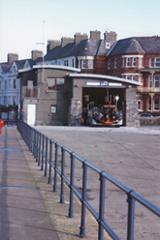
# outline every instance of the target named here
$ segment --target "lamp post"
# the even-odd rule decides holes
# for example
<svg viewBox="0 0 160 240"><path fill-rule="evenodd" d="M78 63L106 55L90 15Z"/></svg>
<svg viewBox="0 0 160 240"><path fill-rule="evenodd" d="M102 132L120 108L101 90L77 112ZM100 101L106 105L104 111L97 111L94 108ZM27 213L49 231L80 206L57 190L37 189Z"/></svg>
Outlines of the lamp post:
<svg viewBox="0 0 160 240"><path fill-rule="evenodd" d="M117 95L115 96L116 106L116 112L118 110L117 105L119 98L119 96Z"/></svg>

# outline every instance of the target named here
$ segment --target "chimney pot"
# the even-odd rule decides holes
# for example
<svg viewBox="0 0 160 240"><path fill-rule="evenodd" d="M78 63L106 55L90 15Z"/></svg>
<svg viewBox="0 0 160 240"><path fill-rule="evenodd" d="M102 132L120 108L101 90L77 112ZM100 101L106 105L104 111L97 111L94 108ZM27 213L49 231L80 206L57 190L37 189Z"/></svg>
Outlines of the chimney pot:
<svg viewBox="0 0 160 240"><path fill-rule="evenodd" d="M43 52L39 50L32 50L31 52L31 56L32 60L36 60L36 59L44 57L43 56Z"/></svg>
<svg viewBox="0 0 160 240"><path fill-rule="evenodd" d="M79 33L75 33L74 37L74 41L76 45L77 44L81 42L83 40L88 40L88 36L85 32L84 34Z"/></svg>
<svg viewBox="0 0 160 240"><path fill-rule="evenodd" d="M13 62L18 60L18 54L12 53L8 53L7 58L8 63L13 63Z"/></svg>
<svg viewBox="0 0 160 240"><path fill-rule="evenodd" d="M73 43L74 39L69 37L62 37L61 40L61 47L63 47L70 43Z"/></svg>
<svg viewBox="0 0 160 240"><path fill-rule="evenodd" d="M101 32L97 30L93 31L90 31L90 39L93 40L100 40L101 38Z"/></svg>
<svg viewBox="0 0 160 240"><path fill-rule="evenodd" d="M48 40L47 47L47 53L56 47L61 45L61 41L59 40Z"/></svg>

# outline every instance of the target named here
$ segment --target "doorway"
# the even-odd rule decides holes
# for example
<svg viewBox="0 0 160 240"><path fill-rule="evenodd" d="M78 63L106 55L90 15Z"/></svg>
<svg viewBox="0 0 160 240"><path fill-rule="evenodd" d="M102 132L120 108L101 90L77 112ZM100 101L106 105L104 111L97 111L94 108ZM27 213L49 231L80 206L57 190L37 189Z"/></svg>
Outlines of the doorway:
<svg viewBox="0 0 160 240"><path fill-rule="evenodd" d="M27 107L27 124L31 125L35 125L36 119L36 104L28 104Z"/></svg>

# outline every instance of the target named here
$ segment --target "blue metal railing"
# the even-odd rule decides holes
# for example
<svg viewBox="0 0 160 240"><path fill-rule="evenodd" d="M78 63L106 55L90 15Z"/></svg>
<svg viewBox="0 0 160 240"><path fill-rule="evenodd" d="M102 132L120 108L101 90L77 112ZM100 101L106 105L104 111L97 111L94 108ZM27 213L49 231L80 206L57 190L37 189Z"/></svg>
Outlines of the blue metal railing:
<svg viewBox="0 0 160 240"><path fill-rule="evenodd" d="M43 134L38 131L25 123L21 121L18 121L17 126L18 129L26 143L29 149L33 154L38 164L44 172L44 176L48 176L48 183L53 185L53 191L56 192L58 188L58 176L60 176L60 203L64 203L65 198L64 187L65 183L68 186L70 191L69 196L69 202L68 217L74 217L74 195L80 200L81 204L81 212L80 233L80 237L84 237L86 233L86 210L87 208L96 220L98 224L98 240L104 240L104 230L108 233L111 238L115 240L119 240L120 238L116 233L109 225L105 219L104 215L105 209L105 187L106 181L111 183L118 188L127 195L128 210L127 233L127 240L133 240L135 239L134 235L135 231L134 225L135 219L135 203L138 202L142 206L146 208L152 212L156 216L160 217L160 208L153 204L149 201L126 185L117 180L109 174L96 167L83 158L66 147L50 139ZM93 207L87 199L87 191L88 171L89 169L98 174L100 183L99 196L99 204L98 211ZM78 160L82 167L82 185L81 192L75 183L75 164ZM67 154L70 160L70 171L69 178L65 173L65 157ZM59 156L62 159L59 162ZM54 150L54 157L53 154L53 148Z"/></svg>

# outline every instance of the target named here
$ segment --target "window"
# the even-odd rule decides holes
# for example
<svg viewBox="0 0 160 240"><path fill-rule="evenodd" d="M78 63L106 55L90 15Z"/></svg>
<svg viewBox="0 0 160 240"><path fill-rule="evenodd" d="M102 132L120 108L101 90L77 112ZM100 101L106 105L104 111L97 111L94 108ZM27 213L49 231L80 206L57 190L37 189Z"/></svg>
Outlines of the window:
<svg viewBox="0 0 160 240"><path fill-rule="evenodd" d="M132 60L132 66L135 67L137 66L137 58L135 56Z"/></svg>
<svg viewBox="0 0 160 240"><path fill-rule="evenodd" d="M55 90L55 78L48 78L47 80L47 84L48 90Z"/></svg>
<svg viewBox="0 0 160 240"><path fill-rule="evenodd" d="M156 94L154 98L154 108L155 110L159 110L160 106L160 96Z"/></svg>
<svg viewBox="0 0 160 240"><path fill-rule="evenodd" d="M13 79L13 88L16 89L16 79Z"/></svg>
<svg viewBox="0 0 160 240"><path fill-rule="evenodd" d="M5 89L7 89L7 80L5 80Z"/></svg>
<svg viewBox="0 0 160 240"><path fill-rule="evenodd" d="M151 76L149 79L149 87L152 88L153 86L153 80Z"/></svg>
<svg viewBox="0 0 160 240"><path fill-rule="evenodd" d="M127 80L138 81L139 81L139 76L137 75L133 75L130 74L126 75L122 75L123 78L124 76Z"/></svg>
<svg viewBox="0 0 160 240"><path fill-rule="evenodd" d="M7 96L4 96L4 103L6 106L7 102Z"/></svg>
<svg viewBox="0 0 160 240"><path fill-rule="evenodd" d="M131 58L126 58L126 66L129 67L131 66Z"/></svg>
<svg viewBox="0 0 160 240"><path fill-rule="evenodd" d="M159 88L160 86L160 76L155 76L154 80L154 84L155 88Z"/></svg>
<svg viewBox="0 0 160 240"><path fill-rule="evenodd" d="M16 96L13 96L13 105L16 105Z"/></svg>
<svg viewBox="0 0 160 240"><path fill-rule="evenodd" d="M11 79L9 79L9 86L8 86L11 90L12 86L11 83Z"/></svg>
<svg viewBox="0 0 160 240"><path fill-rule="evenodd" d="M64 66L68 66L69 65L68 60L64 60Z"/></svg>
<svg viewBox="0 0 160 240"><path fill-rule="evenodd" d="M160 68L160 57L156 58L151 58L150 61L150 65L151 67Z"/></svg>
<svg viewBox="0 0 160 240"><path fill-rule="evenodd" d="M2 86L1 85L1 79L0 82L0 90Z"/></svg>
<svg viewBox="0 0 160 240"><path fill-rule="evenodd" d="M47 80L47 84L48 90L52 90L50 91L57 90L61 90L63 88L64 84L64 78L48 78Z"/></svg>
<svg viewBox="0 0 160 240"><path fill-rule="evenodd" d="M79 68L84 69L93 69L93 60L84 59L80 59L79 62Z"/></svg>
<svg viewBox="0 0 160 240"><path fill-rule="evenodd" d="M27 83L27 88L33 90L33 81L32 80L28 80Z"/></svg>
<svg viewBox="0 0 160 240"><path fill-rule="evenodd" d="M75 67L75 63L73 58L72 61L72 67Z"/></svg>
<svg viewBox="0 0 160 240"><path fill-rule="evenodd" d="M155 58L155 67L160 67L160 58Z"/></svg>

